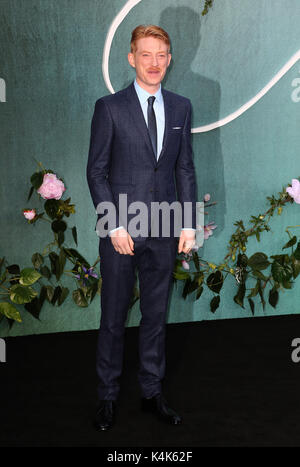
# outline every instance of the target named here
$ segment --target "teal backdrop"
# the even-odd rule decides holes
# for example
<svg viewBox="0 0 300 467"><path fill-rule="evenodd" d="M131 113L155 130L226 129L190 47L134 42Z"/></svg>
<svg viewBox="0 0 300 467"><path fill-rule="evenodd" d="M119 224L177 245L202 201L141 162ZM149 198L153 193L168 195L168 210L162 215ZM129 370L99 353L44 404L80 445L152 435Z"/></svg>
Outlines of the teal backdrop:
<svg viewBox="0 0 300 467"><path fill-rule="evenodd" d="M0 0L0 77L6 81L6 102L0 104L1 190L1 235L0 256L23 267L30 266L33 252L40 251L51 239L47 222L29 225L22 215L22 208L43 208L36 195L27 203L30 176L37 168L36 159L65 179L67 189L66 193L76 205L76 214L69 218L68 226L76 225L78 230L78 249L92 264L98 256L98 238L94 230L96 218L86 180L86 169L91 120L95 100L108 93L102 74L102 53L109 26L126 2L122 0ZM129 14L120 25L113 40L109 65L111 81L115 91L127 86L135 76L127 61L131 32L137 24L155 23L166 29L171 35L173 60L163 84L166 88L190 98L193 105L193 126L200 126L227 116L259 92L300 47L300 0L215 0L213 7L205 17L201 16L204 0L142 0ZM218 263L224 258L234 222L241 219L245 220L266 210L266 197L275 194L300 174L300 104L292 100L292 81L299 76L300 65L299 61L257 104L231 123L213 131L192 135L199 201L208 192L217 205L209 209L207 221L214 221L218 226L201 251L205 259ZM0 325L1 336L95 329L100 325L100 299L98 295L89 308L77 308L70 295L62 308L44 304L39 321L22 311L23 323L14 325L10 331L4 321ZM182 284L172 290L168 320L172 323L219 319L251 317L250 308L244 310L232 301L236 286L235 281L227 278L219 308L214 315L208 310L212 293L207 290L197 302L192 295L184 301L181 296ZM271 222L272 231L263 235L260 245L252 238L246 253L262 250L269 254L280 254L283 243L289 239L284 231L286 226L299 224L300 205L288 205L281 217L277 216ZM279 314L294 314L299 312L300 280L292 289L281 294L277 308L256 306L256 316ZM140 314L138 301L128 315L127 326L139 325ZM75 286L70 277L64 283ZM72 246L70 235L66 241Z"/></svg>

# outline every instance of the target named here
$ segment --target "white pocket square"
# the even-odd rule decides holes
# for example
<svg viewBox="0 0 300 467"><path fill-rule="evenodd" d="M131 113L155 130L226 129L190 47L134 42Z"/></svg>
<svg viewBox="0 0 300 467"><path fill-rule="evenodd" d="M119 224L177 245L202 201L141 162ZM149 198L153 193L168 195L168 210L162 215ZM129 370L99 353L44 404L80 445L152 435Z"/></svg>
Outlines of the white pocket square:
<svg viewBox="0 0 300 467"><path fill-rule="evenodd" d="M181 129L183 127L178 126L176 127L172 127L172 129Z"/></svg>

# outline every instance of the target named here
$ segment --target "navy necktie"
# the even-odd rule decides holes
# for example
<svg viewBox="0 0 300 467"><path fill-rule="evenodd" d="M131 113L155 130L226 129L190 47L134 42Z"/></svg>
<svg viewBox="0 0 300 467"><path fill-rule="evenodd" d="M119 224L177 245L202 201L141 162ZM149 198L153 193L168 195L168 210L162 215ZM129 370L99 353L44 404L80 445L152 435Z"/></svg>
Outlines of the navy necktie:
<svg viewBox="0 0 300 467"><path fill-rule="evenodd" d="M157 157L157 129L155 113L153 108L153 104L155 99L155 96L150 96L148 99L148 107L147 111L148 123L148 127L153 148L155 156Z"/></svg>

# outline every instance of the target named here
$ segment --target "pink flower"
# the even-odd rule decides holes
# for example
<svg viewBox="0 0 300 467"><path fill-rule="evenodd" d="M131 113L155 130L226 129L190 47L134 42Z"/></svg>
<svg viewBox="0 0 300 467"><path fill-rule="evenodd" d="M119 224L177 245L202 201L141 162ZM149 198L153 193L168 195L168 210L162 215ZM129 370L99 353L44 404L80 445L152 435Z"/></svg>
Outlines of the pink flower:
<svg viewBox="0 0 300 467"><path fill-rule="evenodd" d="M23 213L26 219L29 220L33 220L36 215L36 210L34 209L30 210L23 210Z"/></svg>
<svg viewBox="0 0 300 467"><path fill-rule="evenodd" d="M213 230L218 226L216 225L215 225L213 221L211 222L208 223L208 224L204 226L204 238L206 241L209 237L209 236L213 235L212 229Z"/></svg>
<svg viewBox="0 0 300 467"><path fill-rule="evenodd" d="M186 260L182 260L181 263L182 263L182 267L186 270L189 270L190 268L188 262Z"/></svg>
<svg viewBox="0 0 300 467"><path fill-rule="evenodd" d="M209 201L211 197L209 193L208 193L204 195L204 201L207 202Z"/></svg>
<svg viewBox="0 0 300 467"><path fill-rule="evenodd" d="M46 173L44 176L42 185L40 187L37 191L44 199L54 199L59 200L61 197L66 188L65 187L62 181L59 180L55 174L50 173Z"/></svg>
<svg viewBox="0 0 300 467"><path fill-rule="evenodd" d="M292 187L290 187L286 188L286 192L292 197L297 204L300 204L300 183L298 179L292 179Z"/></svg>

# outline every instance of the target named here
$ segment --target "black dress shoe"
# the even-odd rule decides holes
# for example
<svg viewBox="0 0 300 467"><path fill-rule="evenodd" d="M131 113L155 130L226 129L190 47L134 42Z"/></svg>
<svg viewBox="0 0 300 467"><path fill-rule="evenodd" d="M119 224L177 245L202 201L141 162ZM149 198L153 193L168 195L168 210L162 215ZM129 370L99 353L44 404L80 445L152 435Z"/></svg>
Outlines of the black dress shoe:
<svg viewBox="0 0 300 467"><path fill-rule="evenodd" d="M115 418L116 404L114 400L101 400L99 404L96 412L96 416L94 420L94 426L97 431L105 431L112 427L115 421Z"/></svg>
<svg viewBox="0 0 300 467"><path fill-rule="evenodd" d="M169 407L167 402L163 395L160 393L149 399L142 397L141 406L142 411L147 412L151 412L155 414L161 420L173 425L182 424L182 418L174 410Z"/></svg>

